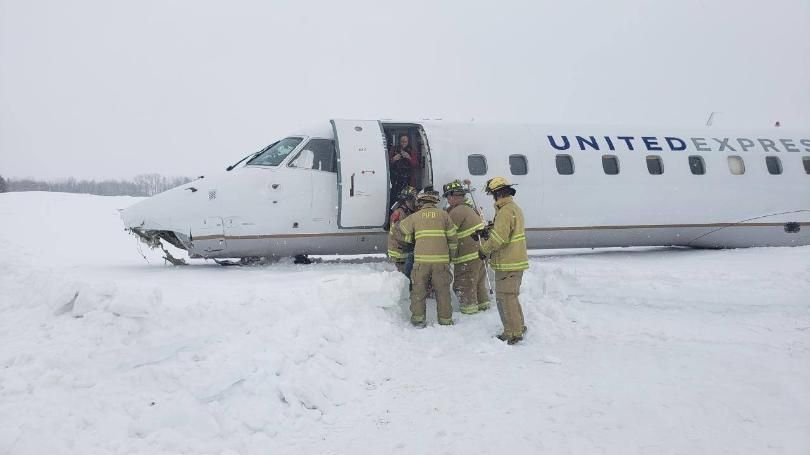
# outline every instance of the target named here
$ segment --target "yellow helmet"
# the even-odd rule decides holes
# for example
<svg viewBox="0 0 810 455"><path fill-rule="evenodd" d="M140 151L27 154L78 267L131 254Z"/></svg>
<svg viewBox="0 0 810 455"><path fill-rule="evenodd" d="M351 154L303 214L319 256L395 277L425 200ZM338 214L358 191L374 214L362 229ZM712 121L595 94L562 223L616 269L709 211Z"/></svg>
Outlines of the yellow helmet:
<svg viewBox="0 0 810 455"><path fill-rule="evenodd" d="M510 183L506 179L506 178L498 176L488 180L485 186L485 191L487 194L491 194L495 191L504 188L510 188L515 185Z"/></svg>

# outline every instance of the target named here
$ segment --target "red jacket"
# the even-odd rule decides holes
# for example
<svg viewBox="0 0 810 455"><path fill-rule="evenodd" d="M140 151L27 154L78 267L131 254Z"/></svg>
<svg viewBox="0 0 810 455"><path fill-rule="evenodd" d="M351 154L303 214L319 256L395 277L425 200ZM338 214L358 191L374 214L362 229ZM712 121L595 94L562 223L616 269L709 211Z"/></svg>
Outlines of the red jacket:
<svg viewBox="0 0 810 455"><path fill-rule="evenodd" d="M411 152L408 152L410 156L409 160L412 168L418 167L419 161L418 152L411 147ZM391 148L388 153L389 157L389 162L393 164L393 159L396 154L399 150L399 146Z"/></svg>
<svg viewBox="0 0 810 455"><path fill-rule="evenodd" d="M418 151L412 147L410 152L408 152L411 158L407 159L411 169L418 169L420 161ZM399 146L395 146L390 149L388 153L389 159L389 168L394 163L393 159L399 150ZM416 187L416 176L414 172L410 172L410 185ZM402 160L397 160L398 162Z"/></svg>

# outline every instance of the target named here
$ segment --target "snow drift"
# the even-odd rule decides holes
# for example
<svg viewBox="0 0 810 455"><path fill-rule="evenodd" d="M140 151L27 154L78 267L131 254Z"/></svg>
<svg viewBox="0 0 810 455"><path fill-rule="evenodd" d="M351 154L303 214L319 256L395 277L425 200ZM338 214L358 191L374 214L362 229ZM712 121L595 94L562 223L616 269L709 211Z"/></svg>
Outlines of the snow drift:
<svg viewBox="0 0 810 455"><path fill-rule="evenodd" d="M810 442L810 247L716 251L656 249L537 253L524 280L522 299L530 331L525 343L511 348L491 338L500 328L496 310L468 317L455 313L456 327L435 326L435 304L426 330L413 330L407 322L406 280L379 257L299 266L286 261L263 267L220 267L200 260L190 267L171 267L124 232L116 211L136 199L41 193L0 193L0 453L22 454L165 453L499 453L522 450L531 453L809 453Z"/></svg>

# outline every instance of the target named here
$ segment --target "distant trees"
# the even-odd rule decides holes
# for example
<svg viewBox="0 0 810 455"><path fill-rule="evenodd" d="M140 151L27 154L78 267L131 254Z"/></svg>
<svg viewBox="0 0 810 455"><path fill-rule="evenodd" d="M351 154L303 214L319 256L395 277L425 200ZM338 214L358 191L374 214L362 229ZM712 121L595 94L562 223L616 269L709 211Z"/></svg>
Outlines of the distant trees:
<svg viewBox="0 0 810 455"><path fill-rule="evenodd" d="M138 189L140 191L146 196L151 196L183 184L188 183L192 179L181 177L168 178L159 174L154 173L152 174L143 174L137 175L134 179L134 183Z"/></svg>
<svg viewBox="0 0 810 455"><path fill-rule="evenodd" d="M44 191L91 194L109 196L118 196L122 195L135 196L151 196L191 181L188 177L167 177L156 174L141 174L130 180L77 180L72 177L57 181L46 181L31 179L9 179L5 181L0 176L0 192L9 191Z"/></svg>

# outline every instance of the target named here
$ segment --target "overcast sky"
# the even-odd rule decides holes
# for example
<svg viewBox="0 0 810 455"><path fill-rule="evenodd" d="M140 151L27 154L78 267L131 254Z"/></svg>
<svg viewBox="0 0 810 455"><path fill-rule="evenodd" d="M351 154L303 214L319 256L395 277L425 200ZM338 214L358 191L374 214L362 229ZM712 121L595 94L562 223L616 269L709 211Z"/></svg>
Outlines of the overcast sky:
<svg viewBox="0 0 810 455"><path fill-rule="evenodd" d="M810 0L611 0L453 1L358 1L64 0L0 0L0 175L16 177L127 177L146 172L192 176L217 170L293 130L332 118L384 118L661 125L702 127L711 111L721 111L714 124L724 127L769 127L777 118L787 127L810 129Z"/></svg>

